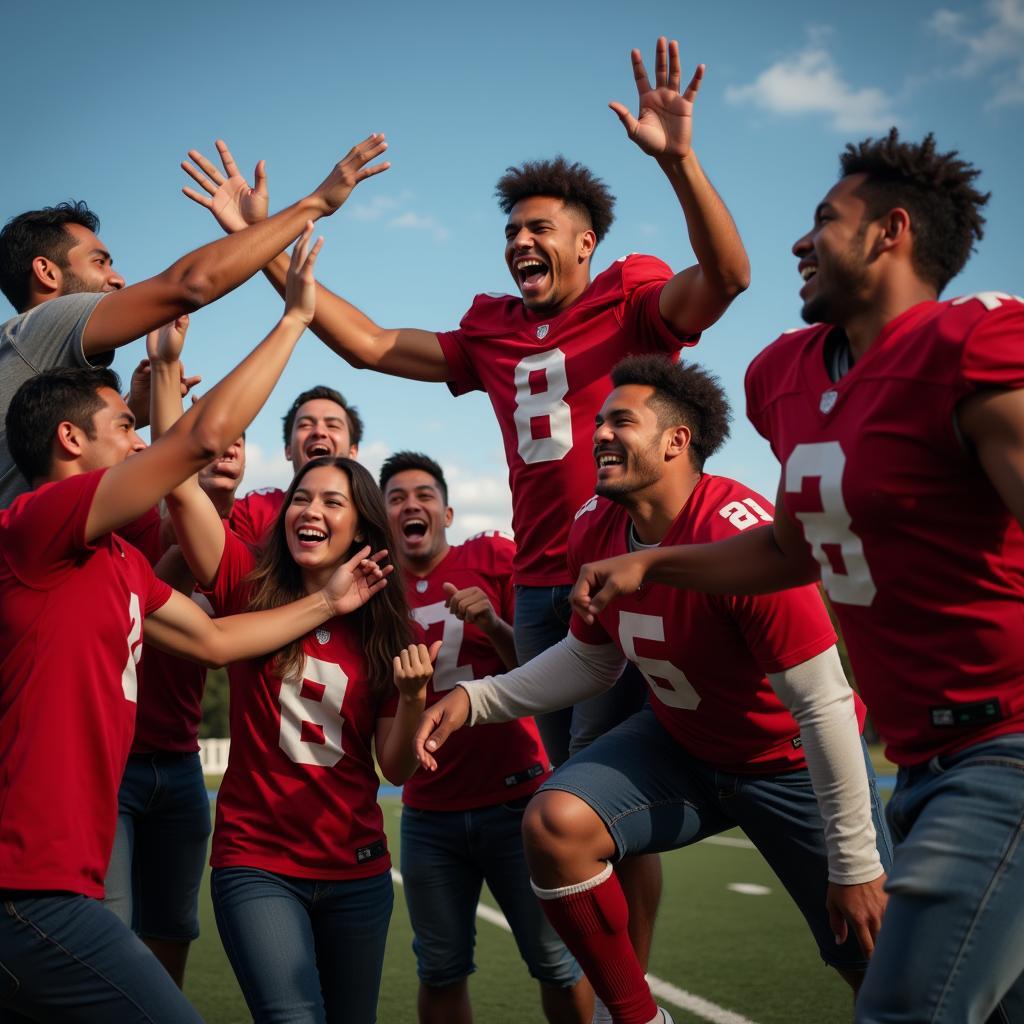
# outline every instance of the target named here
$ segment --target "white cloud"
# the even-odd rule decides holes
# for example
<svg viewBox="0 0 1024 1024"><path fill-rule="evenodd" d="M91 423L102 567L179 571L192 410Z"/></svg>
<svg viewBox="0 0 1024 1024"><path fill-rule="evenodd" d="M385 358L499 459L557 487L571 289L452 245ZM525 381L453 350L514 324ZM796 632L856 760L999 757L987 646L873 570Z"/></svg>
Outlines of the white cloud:
<svg viewBox="0 0 1024 1024"><path fill-rule="evenodd" d="M450 231L433 216L420 214L413 211L406 211L388 221L390 226L399 228L430 231L436 241L446 241L450 236Z"/></svg>
<svg viewBox="0 0 1024 1024"><path fill-rule="evenodd" d="M726 99L734 104L749 103L765 111L783 116L822 114L829 115L833 129L843 132L877 131L887 128L897 120L891 109L891 101L884 91L875 87L855 88L846 82L831 55L820 42L820 33L814 33L810 44L801 52L777 62L763 71L750 84L726 89Z"/></svg>
<svg viewBox="0 0 1024 1024"><path fill-rule="evenodd" d="M952 71L963 78L973 78L988 73L992 75L992 94L986 105L991 108L1024 104L1024 0L988 0L982 19L968 17L962 13L944 9L937 11L927 25L936 34L950 40L965 52L962 63Z"/></svg>
<svg viewBox="0 0 1024 1024"><path fill-rule="evenodd" d="M260 445L250 441L246 445L246 469L238 494L244 494L250 491L269 487L286 488L292 479L293 472L291 464L283 456L283 445L276 448L272 453L267 453Z"/></svg>
<svg viewBox="0 0 1024 1024"><path fill-rule="evenodd" d="M349 217L359 221L374 221L392 212L398 205L398 200L394 197L376 194L369 202L352 204L346 212Z"/></svg>

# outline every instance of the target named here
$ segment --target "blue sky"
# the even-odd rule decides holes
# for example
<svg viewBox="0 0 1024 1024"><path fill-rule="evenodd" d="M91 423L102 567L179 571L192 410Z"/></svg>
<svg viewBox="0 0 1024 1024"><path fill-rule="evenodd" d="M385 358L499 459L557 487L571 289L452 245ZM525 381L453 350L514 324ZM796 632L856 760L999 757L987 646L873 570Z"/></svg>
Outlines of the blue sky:
<svg viewBox="0 0 1024 1024"><path fill-rule="evenodd" d="M321 279L385 326L454 328L476 292L513 289L503 261L503 218L493 199L493 184L507 165L559 152L590 165L618 195L617 222L595 255L595 272L628 251L653 252L678 269L693 262L680 212L657 167L627 140L607 101L635 99L628 50L638 45L650 63L658 34L680 39L685 78L699 61L709 65L695 116L694 148L738 222L752 260L753 285L691 354L721 377L736 410L732 442L708 466L773 495L778 465L743 417L742 373L755 353L784 329L799 325L798 278L789 246L807 228L814 206L835 179L842 144L898 126L908 138L934 131L942 148L956 148L983 170L982 186L992 192L985 240L946 296L982 290L1021 292L1024 141L1024 0L878 2L810 7L785 0L708 5L659 0L627 6L595 0L522 5L481 2L344 4L142 4L119 1L96 4L19 5L5 15L5 160L0 163L1 218L71 197L85 199L102 218L101 234L129 282L154 274L219 232L209 215L179 194L187 179L177 165L192 146L213 155L215 137L226 138L247 175L260 157L267 159L273 210L311 190L350 146L373 130L387 132L392 170L361 185L340 213L319 225L327 241L317 268ZM479 529L508 526L510 509L500 437L485 397L451 398L444 386L412 383L350 368L307 333L272 399L250 432L249 487L285 483L290 471L281 454L280 416L296 392L315 383L330 382L358 406L368 426L363 460L374 470L391 449L425 449L448 467L458 540ZM216 381L274 324L281 303L259 277L194 317L185 358L189 370ZM143 352L141 341L121 351L115 365L126 377Z"/></svg>

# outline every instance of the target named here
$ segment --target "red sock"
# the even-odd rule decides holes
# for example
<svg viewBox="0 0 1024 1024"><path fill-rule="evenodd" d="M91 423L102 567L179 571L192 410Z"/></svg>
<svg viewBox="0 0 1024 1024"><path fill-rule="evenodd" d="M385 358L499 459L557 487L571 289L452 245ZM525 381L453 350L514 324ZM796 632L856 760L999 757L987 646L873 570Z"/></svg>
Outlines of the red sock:
<svg viewBox="0 0 1024 1024"><path fill-rule="evenodd" d="M628 909L620 883L609 864L602 873L583 883L551 890L541 889L534 884L534 890L548 919L576 958L597 993L607 1006L617 1024L648 1024L659 1014L628 936Z"/></svg>

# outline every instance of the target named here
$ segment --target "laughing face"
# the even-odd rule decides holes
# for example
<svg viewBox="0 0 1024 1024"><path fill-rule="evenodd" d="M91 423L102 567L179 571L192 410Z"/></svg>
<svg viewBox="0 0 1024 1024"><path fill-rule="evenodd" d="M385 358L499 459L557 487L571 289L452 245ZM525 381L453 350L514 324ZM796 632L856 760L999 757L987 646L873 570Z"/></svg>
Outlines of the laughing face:
<svg viewBox="0 0 1024 1024"><path fill-rule="evenodd" d="M296 472L311 459L326 456L356 457L359 446L352 444L348 415L343 407L328 399L311 399L301 405L296 412L289 444L285 448L285 457L290 460Z"/></svg>
<svg viewBox="0 0 1024 1024"><path fill-rule="evenodd" d="M596 426L593 438L595 462L597 467L596 494L620 502L643 491L661 480L665 467L666 436L671 432L659 425L657 414L648 403L654 392L650 386L630 384L615 388L607 398L596 418Z"/></svg>
<svg viewBox="0 0 1024 1024"><path fill-rule="evenodd" d="M799 261L798 270L804 282L799 294L803 303L801 314L806 323L823 323L841 326L869 304L871 279L867 232L870 222L865 201L856 192L866 176L859 174L845 177L836 184L816 208L813 229L798 240L791 249Z"/></svg>
<svg viewBox="0 0 1024 1024"><path fill-rule="evenodd" d="M288 549L294 561L304 573L316 579L329 574L348 557L359 530L360 516L352 498L351 482L347 473L339 467L328 465L315 467L307 472L294 492L285 514L285 536Z"/></svg>
<svg viewBox="0 0 1024 1024"><path fill-rule="evenodd" d="M424 470L410 469L394 474L387 482L384 494L385 506L401 564L406 565L416 573L425 574L442 560L448 549L445 531L452 521L453 512L446 504L442 490L433 476Z"/></svg>
<svg viewBox="0 0 1024 1024"><path fill-rule="evenodd" d="M198 476L200 485L208 495L223 494L233 495L240 483L245 469L245 439L241 436L233 443L216 459L200 470Z"/></svg>
<svg viewBox="0 0 1024 1024"><path fill-rule="evenodd" d="M573 303L588 286L590 257L596 244L596 236L580 213L565 204L561 199L544 196L534 196L519 201L511 210L505 231L506 240L505 255L507 265L521 293L524 305L541 316L557 314Z"/></svg>

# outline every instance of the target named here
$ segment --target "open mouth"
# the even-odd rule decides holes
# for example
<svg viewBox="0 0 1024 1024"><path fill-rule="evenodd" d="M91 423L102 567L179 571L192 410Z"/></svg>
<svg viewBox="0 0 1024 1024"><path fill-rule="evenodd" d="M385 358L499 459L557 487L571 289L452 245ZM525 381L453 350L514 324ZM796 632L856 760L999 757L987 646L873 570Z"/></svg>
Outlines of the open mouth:
<svg viewBox="0 0 1024 1024"><path fill-rule="evenodd" d="M326 541L328 536L326 532L314 527L303 527L296 531L296 535L301 545L306 546L314 546Z"/></svg>
<svg viewBox="0 0 1024 1024"><path fill-rule="evenodd" d="M419 540L426 536L427 530L427 524L424 520L416 518L411 518L403 523L401 528L403 536L409 540Z"/></svg>
<svg viewBox="0 0 1024 1024"><path fill-rule="evenodd" d="M514 263L514 270L521 289L525 291L533 291L539 289L549 273L549 267L544 261L534 256L517 259Z"/></svg>
<svg viewBox="0 0 1024 1024"><path fill-rule="evenodd" d="M331 448L326 444L322 442L314 442L305 449L305 454L309 460L321 457L327 457L333 454Z"/></svg>
<svg viewBox="0 0 1024 1024"><path fill-rule="evenodd" d="M626 462L624 456L615 452L607 450L595 451L594 456L598 469L604 469L613 466L623 465Z"/></svg>

